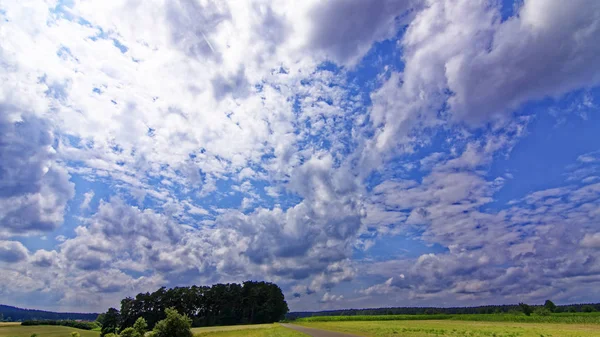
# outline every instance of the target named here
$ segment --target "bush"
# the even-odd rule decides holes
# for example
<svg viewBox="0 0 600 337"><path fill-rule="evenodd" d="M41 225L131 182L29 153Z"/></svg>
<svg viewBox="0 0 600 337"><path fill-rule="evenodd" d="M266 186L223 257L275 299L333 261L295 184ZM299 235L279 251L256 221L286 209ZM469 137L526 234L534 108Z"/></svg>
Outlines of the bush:
<svg viewBox="0 0 600 337"><path fill-rule="evenodd" d="M191 320L185 315L179 314L176 310L172 308L165 309L165 312L167 317L163 320L159 321L154 328L154 337L193 337L193 334L191 330Z"/></svg>
<svg viewBox="0 0 600 337"><path fill-rule="evenodd" d="M143 337L143 335L140 335L134 328L130 327L129 327L127 328L126 328L119 333L120 337Z"/></svg>
<svg viewBox="0 0 600 337"><path fill-rule="evenodd" d="M79 332L71 332L71 337L80 337L80 336Z"/></svg>
<svg viewBox="0 0 600 337"><path fill-rule="evenodd" d="M108 333L103 336L105 337L119 337L119 336L113 333Z"/></svg>
<svg viewBox="0 0 600 337"><path fill-rule="evenodd" d="M535 314L539 316L549 316L551 315L551 311L548 308L544 307L540 307L542 308L538 308L535 310Z"/></svg>

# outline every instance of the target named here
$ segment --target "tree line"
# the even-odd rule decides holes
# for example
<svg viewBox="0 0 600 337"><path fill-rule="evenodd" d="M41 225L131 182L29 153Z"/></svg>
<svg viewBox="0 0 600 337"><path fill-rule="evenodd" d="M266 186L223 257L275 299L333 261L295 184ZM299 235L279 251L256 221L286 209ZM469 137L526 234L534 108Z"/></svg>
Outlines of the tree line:
<svg viewBox="0 0 600 337"><path fill-rule="evenodd" d="M94 322L86 321L66 320L26 320L21 323L22 326L51 325L66 326L86 330L91 330L99 326Z"/></svg>
<svg viewBox="0 0 600 337"><path fill-rule="evenodd" d="M0 321L16 321L14 322L29 320L79 320L94 321L98 315L97 313L62 313L28 309L24 309L5 305L0 305Z"/></svg>
<svg viewBox="0 0 600 337"><path fill-rule="evenodd" d="M523 312L542 308L551 309L551 312L559 313L564 312L587 312L600 311L600 303L573 304L569 305L555 305L549 300L543 305L532 305L525 309L523 305L519 304L511 305L492 305L472 307L400 307L380 308L335 310L314 312L291 312L286 315L286 319L293 320L299 318L317 316L335 316L374 315L412 315L435 314L492 314L516 312Z"/></svg>
<svg viewBox="0 0 600 337"><path fill-rule="evenodd" d="M166 318L166 309L172 308L180 314L188 317L191 321L192 326L202 326L248 324L270 323L282 320L288 311L288 307L281 289L275 283L247 281L240 284L235 283L206 286L176 287L169 289L163 287L154 292L139 293L134 297L128 297L122 300L120 310L111 307L106 313L99 315L98 320L102 327L102 331L106 333L113 333L133 326L140 317L144 319L149 329L153 329L156 324Z"/></svg>

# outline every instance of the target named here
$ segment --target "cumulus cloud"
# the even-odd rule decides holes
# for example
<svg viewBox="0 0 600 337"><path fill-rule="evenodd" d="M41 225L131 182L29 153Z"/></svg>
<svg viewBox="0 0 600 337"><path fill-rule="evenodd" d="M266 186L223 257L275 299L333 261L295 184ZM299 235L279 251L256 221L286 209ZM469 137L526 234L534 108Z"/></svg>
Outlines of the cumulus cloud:
<svg viewBox="0 0 600 337"><path fill-rule="evenodd" d="M524 2L516 15L501 22L498 7L489 5L486 1L428 1L411 22L401 42L405 67L401 74L393 74L373 96L374 104L371 115L376 126L383 125L376 142L376 148L386 150L415 141L414 129L431 127L440 122L440 111L449 113L452 121L478 126L492 119L504 119L524 102L545 97L558 97L577 88L588 88L598 84L600 80L598 46L591 42L597 33L600 8L597 2L581 0L576 3L552 3L534 0ZM558 39L565 48L555 48ZM553 24L558 21L564 22L560 26Z"/></svg>
<svg viewBox="0 0 600 337"><path fill-rule="evenodd" d="M313 22L310 32L308 43L309 48L322 52L336 63L354 65L371 47L373 43L393 36L406 21L407 12L418 5L421 1L391 1L387 0L367 1L350 0L352 1L337 0L320 3L309 11Z"/></svg>
<svg viewBox="0 0 600 337"><path fill-rule="evenodd" d="M17 241L6 241L2 240L0 243L0 261L12 263L20 262L27 259L28 255L28 251L23 245L23 244Z"/></svg>
<svg viewBox="0 0 600 337"><path fill-rule="evenodd" d="M17 241L1 241L0 293L5 297L45 295L49 302L98 310L113 305L123 296L157 287L261 279L275 281L296 295L297 307L318 303L342 306L352 296L336 285L357 280L364 283L360 299L425 301L540 298L559 289L566 300L592 288L600 274L598 247L598 151L583 153L566 169L567 181L517 195L506 205L496 197L518 174L497 171L496 160L507 157L525 135L534 112L513 113L528 102L595 86L600 82L598 48L592 38L599 34L600 8L594 1L579 0L571 4L534 0L523 2L514 16L502 19L497 5L484 1L312 1L290 2L248 1L174 1L145 3L126 0L105 2L76 2L58 6L42 1L5 1L0 12L0 29L5 33L0 55L0 238L54 231L63 223L77 181L79 213L56 238L57 247L31 251ZM422 254L357 261L357 255L397 235L424 245ZM586 92L580 104L589 112L596 106ZM386 43L386 56L373 43L399 36L399 40ZM359 63L368 52L376 60L367 65ZM400 54L402 65L385 63Z"/></svg>
<svg viewBox="0 0 600 337"><path fill-rule="evenodd" d="M581 241L581 246L588 248L600 248L600 233L588 234L590 233L586 234L585 235Z"/></svg>
<svg viewBox="0 0 600 337"><path fill-rule="evenodd" d="M46 121L30 115L19 115L17 107L6 104L0 104L0 133L2 137L0 143L0 235L20 234L20 235L50 231L61 225L67 201L74 196L74 186L69 180L69 174L56 160L56 151L52 146L54 142L52 133Z"/></svg>

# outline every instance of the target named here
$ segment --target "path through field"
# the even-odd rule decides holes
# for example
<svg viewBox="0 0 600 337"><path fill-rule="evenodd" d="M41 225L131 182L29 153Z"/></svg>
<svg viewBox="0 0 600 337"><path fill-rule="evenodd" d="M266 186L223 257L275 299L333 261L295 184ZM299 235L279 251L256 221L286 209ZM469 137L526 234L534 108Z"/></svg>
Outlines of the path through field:
<svg viewBox="0 0 600 337"><path fill-rule="evenodd" d="M358 335L349 334L331 331L312 328L301 326L289 324L280 324L283 326L309 335L315 337L357 337Z"/></svg>

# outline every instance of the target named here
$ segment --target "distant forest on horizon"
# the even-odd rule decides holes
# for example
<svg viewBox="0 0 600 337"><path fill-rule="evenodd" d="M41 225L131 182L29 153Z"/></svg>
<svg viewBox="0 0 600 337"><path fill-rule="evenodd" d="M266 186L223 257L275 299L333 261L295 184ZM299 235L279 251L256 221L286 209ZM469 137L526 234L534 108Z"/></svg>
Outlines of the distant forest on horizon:
<svg viewBox="0 0 600 337"><path fill-rule="evenodd" d="M519 311L519 304L512 304L510 305L492 305L461 307L389 307L373 308L328 310L322 311L304 311L288 312L284 317L291 320L298 318L317 316L343 316L366 315L385 315L440 314L481 314L508 313L514 311ZM95 321L100 313L55 312L33 309L27 309L6 305L0 304L0 322L18 322L28 320L72 320ZM600 311L600 303L583 303L579 304L557 305L555 312L584 312L591 307L596 311ZM158 292L166 291L166 289L162 288ZM540 307L543 305L531 305L534 307ZM129 302L126 298L125 302Z"/></svg>

